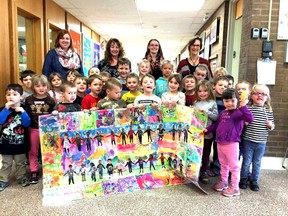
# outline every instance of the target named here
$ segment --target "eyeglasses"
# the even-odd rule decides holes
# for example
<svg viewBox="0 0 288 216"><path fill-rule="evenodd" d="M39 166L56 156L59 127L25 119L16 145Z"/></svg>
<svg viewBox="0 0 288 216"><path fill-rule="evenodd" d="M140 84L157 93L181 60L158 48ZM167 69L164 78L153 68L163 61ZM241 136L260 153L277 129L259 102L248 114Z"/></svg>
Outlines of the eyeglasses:
<svg viewBox="0 0 288 216"><path fill-rule="evenodd" d="M190 46L196 47L200 47L200 44L193 44Z"/></svg>
<svg viewBox="0 0 288 216"><path fill-rule="evenodd" d="M254 92L251 94L259 96L263 96L263 97L268 95L266 93Z"/></svg>

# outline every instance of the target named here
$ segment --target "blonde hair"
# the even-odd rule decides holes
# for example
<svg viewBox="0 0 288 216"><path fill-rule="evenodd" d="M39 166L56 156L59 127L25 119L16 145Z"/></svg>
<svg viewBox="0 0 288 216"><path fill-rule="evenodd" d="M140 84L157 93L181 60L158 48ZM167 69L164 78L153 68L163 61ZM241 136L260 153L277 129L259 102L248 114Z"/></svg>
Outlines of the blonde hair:
<svg viewBox="0 0 288 216"><path fill-rule="evenodd" d="M106 83L106 89L113 90L115 86L116 87L120 87L118 88L122 89L122 85L118 79L114 77L110 78L109 78Z"/></svg>
<svg viewBox="0 0 288 216"><path fill-rule="evenodd" d="M252 86L250 82L244 80L239 82L235 85L236 90L238 88L236 87L240 84L244 84L248 85L249 92L251 92L252 88Z"/></svg>
<svg viewBox="0 0 288 216"><path fill-rule="evenodd" d="M220 67L216 68L213 74L213 77L219 76L223 76L227 75L228 72L227 71L225 67ZM223 73L221 75L217 75L220 73Z"/></svg>
<svg viewBox="0 0 288 216"><path fill-rule="evenodd" d="M252 96L254 92L255 94L256 90L255 89L259 87L261 88L261 87L265 89L265 93L267 94L267 99L264 104L264 107L268 108L271 112L272 110L272 108L270 104L271 100L270 95L270 91L268 87L269 86L267 86L263 84L255 84L252 88L251 94ZM248 103L249 105L253 105L254 101L253 103L253 100L251 96Z"/></svg>
<svg viewBox="0 0 288 216"><path fill-rule="evenodd" d="M46 76L44 75L34 75L32 78L32 83L31 88L33 92L33 94L38 94L35 91L34 87L40 83L41 84L44 86L47 86L47 94L50 89L50 85L48 80Z"/></svg>
<svg viewBox="0 0 288 216"><path fill-rule="evenodd" d="M191 74L190 74L186 76L182 79L182 87L185 91L185 80L188 79L194 79L195 83L195 88L198 83L198 80Z"/></svg>

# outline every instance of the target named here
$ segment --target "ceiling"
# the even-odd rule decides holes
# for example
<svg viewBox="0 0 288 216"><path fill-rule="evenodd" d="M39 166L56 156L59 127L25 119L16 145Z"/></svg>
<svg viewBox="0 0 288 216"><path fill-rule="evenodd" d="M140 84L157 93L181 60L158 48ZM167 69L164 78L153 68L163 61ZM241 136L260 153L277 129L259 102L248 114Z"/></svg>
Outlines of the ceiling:
<svg viewBox="0 0 288 216"><path fill-rule="evenodd" d="M134 62L138 62L143 58L146 51L148 41L153 38L159 39L164 55L165 59L174 60L181 52L188 42L207 21L203 17L209 18L214 12L225 0L205 0L203 5L200 10L196 11L176 12L177 11L161 12L159 6L159 11L144 11L137 8L136 0L76 0L55 0L53 1L73 15L83 23L88 26L96 32L103 38L107 40L112 37L118 38L122 43L127 57ZM164 0L165 4L170 4L174 3L181 4L182 0ZM157 1L164 1L162 0L154 0L153 4ZM189 0L197 2L201 0ZM151 4L151 8L156 5Z"/></svg>

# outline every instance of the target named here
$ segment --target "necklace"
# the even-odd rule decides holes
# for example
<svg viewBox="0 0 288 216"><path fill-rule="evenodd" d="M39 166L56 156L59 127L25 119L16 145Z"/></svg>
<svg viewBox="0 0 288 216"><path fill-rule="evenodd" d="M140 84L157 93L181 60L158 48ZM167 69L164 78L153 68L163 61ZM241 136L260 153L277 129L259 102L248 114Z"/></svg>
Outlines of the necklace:
<svg viewBox="0 0 288 216"><path fill-rule="evenodd" d="M192 65L197 65L197 64L199 57L198 55L197 57L194 61L193 58L191 56L189 57L192 63Z"/></svg>

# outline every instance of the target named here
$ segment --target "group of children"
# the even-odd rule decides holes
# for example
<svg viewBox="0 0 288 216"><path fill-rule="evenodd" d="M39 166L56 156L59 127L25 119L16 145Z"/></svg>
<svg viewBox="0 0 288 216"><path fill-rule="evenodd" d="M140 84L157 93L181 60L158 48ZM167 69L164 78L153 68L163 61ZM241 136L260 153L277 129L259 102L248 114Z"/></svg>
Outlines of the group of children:
<svg viewBox="0 0 288 216"><path fill-rule="evenodd" d="M213 159L210 168L220 163L221 171L221 181L214 186L214 190L221 191L224 196L240 195L239 187L245 189L248 183L253 191L259 190L258 182L261 160L265 150L265 145L267 141L268 131L274 129L274 121L270 101L269 88L264 85L255 85L251 88L250 84L245 81L239 82L233 89L233 77L226 74L225 68L218 68L214 73L213 83L207 80L208 68L204 65L198 65L193 75L188 75L182 78L179 74L173 72L173 65L170 61L164 60L161 65L163 76L156 80L149 72L150 66L148 61L144 60L139 63L139 75L131 72L131 62L126 58L119 58L117 66L119 78L112 77L106 72L101 72L95 67L90 69L88 78L81 76L73 70L67 72L67 81L63 80L60 74L54 72L48 79L43 75L36 75L31 71L22 71L21 78L23 88L17 84L8 85L6 92L7 103L0 109L0 118L2 126L0 152L3 156L2 162L3 166L0 171L0 192L8 186L8 177L11 171L13 159L16 163L16 178L23 187L38 182L39 175L38 156L40 143L38 119L39 115L61 112L86 111L105 109L140 107L148 105L157 106L163 104L168 106L183 105L196 107L206 113L208 117L208 127L203 132L205 134L202 163L200 177L201 182L209 183L208 175L218 173L208 168L212 144L214 149ZM27 180L25 167L21 163L26 160L27 144L30 143L29 160L31 175L30 181ZM243 161L240 176L239 153L239 142ZM228 182L229 170L231 174L231 183L228 188ZM25 134L28 134L29 142L25 141ZM252 163L252 173L248 172ZM25 131L29 125L28 132Z"/></svg>

